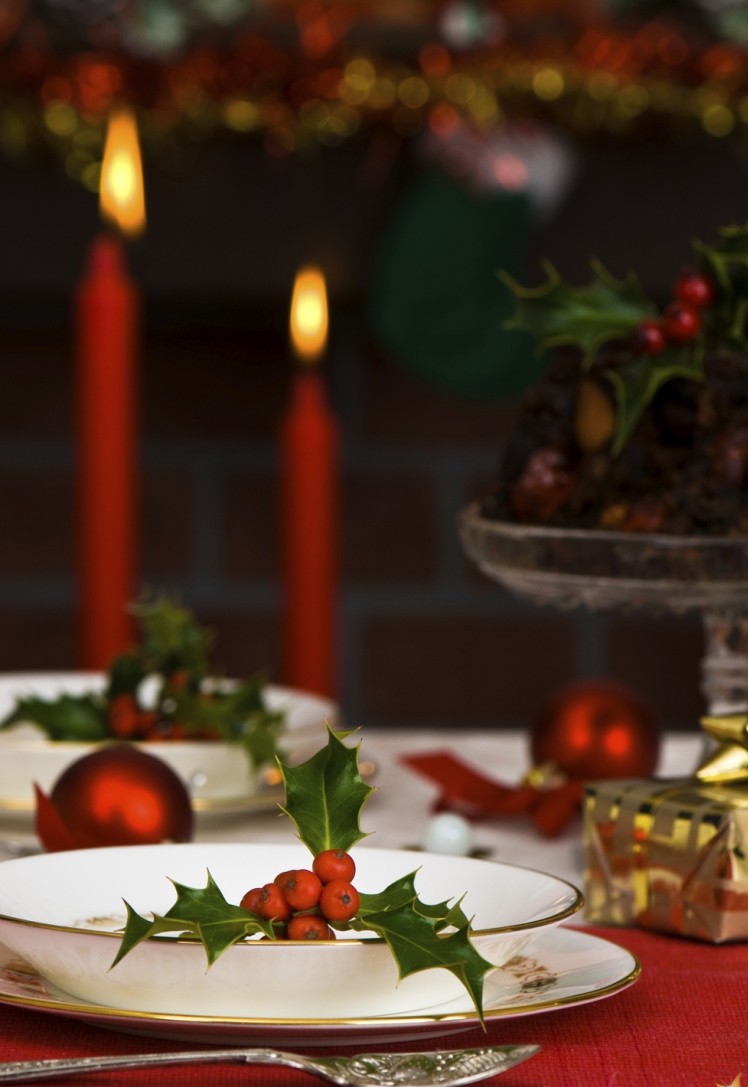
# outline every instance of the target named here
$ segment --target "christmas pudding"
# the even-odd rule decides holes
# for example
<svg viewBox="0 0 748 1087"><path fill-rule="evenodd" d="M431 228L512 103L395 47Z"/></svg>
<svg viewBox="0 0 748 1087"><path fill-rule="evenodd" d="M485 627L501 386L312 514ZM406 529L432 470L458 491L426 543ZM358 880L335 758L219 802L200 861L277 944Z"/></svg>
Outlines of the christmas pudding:
<svg viewBox="0 0 748 1087"><path fill-rule="evenodd" d="M578 289L565 284L551 265L546 265L547 281L537 288L526 288L505 277L516 299L516 313L509 325L533 333L542 349L559 348L546 376L523 396L516 427L505 448L494 493L483 502L481 512L485 518L536 526L679 536L739 537L748 535L748 349L745 326L748 307L748 226L724 228L714 246L694 243L694 265L676 278L672 300L659 313L633 273L619 281L595 262L592 281Z"/></svg>

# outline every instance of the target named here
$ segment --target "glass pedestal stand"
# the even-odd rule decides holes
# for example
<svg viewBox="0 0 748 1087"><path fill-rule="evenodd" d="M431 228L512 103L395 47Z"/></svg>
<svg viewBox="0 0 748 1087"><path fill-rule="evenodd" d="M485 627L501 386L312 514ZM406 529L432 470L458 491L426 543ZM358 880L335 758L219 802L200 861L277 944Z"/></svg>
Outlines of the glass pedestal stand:
<svg viewBox="0 0 748 1087"><path fill-rule="evenodd" d="M459 530L465 552L485 574L517 594L539 603L568 609L582 605L594 610L700 613L705 633L701 686L709 716L748 711L748 537L679 537L526 526L482 518L476 504L460 512Z"/></svg>

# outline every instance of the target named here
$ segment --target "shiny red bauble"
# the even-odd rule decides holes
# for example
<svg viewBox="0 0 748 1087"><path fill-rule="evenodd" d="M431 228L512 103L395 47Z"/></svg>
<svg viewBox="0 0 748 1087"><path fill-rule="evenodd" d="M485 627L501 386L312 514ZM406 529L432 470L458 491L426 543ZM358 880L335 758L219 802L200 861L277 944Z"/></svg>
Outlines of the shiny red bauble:
<svg viewBox="0 0 748 1087"><path fill-rule="evenodd" d="M541 708L532 727L530 739L531 754L534 765L552 763L571 778L586 780L652 776L656 767L659 753L659 730L651 712L637 696L625 686L606 679L576 681L555 693Z"/></svg>
<svg viewBox="0 0 748 1087"><path fill-rule="evenodd" d="M69 839L67 846L55 839L52 848L156 844L166 841L185 842L191 839L193 831L193 811L186 785L164 761L132 745L115 743L103 747L71 764L56 781L48 799Z"/></svg>

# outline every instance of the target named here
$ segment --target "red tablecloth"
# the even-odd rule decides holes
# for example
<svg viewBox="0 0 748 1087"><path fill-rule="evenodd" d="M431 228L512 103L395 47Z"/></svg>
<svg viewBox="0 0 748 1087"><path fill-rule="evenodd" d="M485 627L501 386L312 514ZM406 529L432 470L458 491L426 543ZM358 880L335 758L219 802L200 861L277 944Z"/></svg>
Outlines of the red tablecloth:
<svg viewBox="0 0 748 1087"><path fill-rule="evenodd" d="M726 1085L748 1087L748 945L714 946L632 930L594 929L595 933L625 946L639 958L644 968L640 980L624 992L590 1004L493 1024L487 1038L478 1030L445 1038L445 1048L514 1042L539 1043L543 1052L501 1076L485 1082L510 1087L719 1087ZM95 1055L194 1048L186 1037L183 1044L122 1035L41 1013L0 1006L0 1060L72 1055ZM229 1065L161 1068L131 1073L116 1072L57 1082L101 1087L132 1083L166 1087L170 1085L218 1085L250 1087L297 1087L316 1082L305 1074L283 1069ZM429 1041L392 1047L401 1049L436 1048L437 1042Z"/></svg>

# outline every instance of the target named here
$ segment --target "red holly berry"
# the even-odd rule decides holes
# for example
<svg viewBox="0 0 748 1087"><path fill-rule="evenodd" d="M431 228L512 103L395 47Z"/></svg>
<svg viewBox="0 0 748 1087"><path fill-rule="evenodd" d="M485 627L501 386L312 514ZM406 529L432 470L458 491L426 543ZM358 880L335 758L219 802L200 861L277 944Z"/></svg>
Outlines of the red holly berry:
<svg viewBox="0 0 748 1087"><path fill-rule="evenodd" d="M676 299L684 304L697 310L705 308L712 304L715 298L716 292L713 282L705 274L689 269L680 274L674 285L673 291Z"/></svg>
<svg viewBox="0 0 748 1087"><path fill-rule="evenodd" d="M349 882L354 879L356 868L355 863L352 858L347 852L337 849L328 849L318 854L313 860L313 869L323 884L327 883L335 879L342 879Z"/></svg>
<svg viewBox="0 0 748 1087"><path fill-rule="evenodd" d="M666 340L665 335L658 321L649 318L641 321L635 330L633 338L633 347L636 354L654 356L659 354L666 348Z"/></svg>
<svg viewBox="0 0 748 1087"><path fill-rule="evenodd" d="M299 869L291 872L278 884L289 906L295 911L302 911L314 908L319 901L322 890L322 882L314 872L304 869Z"/></svg>
<svg viewBox="0 0 748 1087"><path fill-rule="evenodd" d="M669 304L664 312L662 320L662 329L667 339L679 343L687 343L695 338L701 327L701 317L698 310L681 302L676 301Z"/></svg>
<svg viewBox="0 0 748 1087"><path fill-rule="evenodd" d="M262 887L255 887L246 892L240 902L240 907L260 916L260 898L262 891Z"/></svg>
<svg viewBox="0 0 748 1087"><path fill-rule="evenodd" d="M323 917L318 914L296 914L289 922L287 928L287 938L291 940L328 940L335 939L335 934Z"/></svg>
<svg viewBox="0 0 748 1087"><path fill-rule="evenodd" d="M268 883L263 886L258 897L258 914L265 919L283 921L289 918L291 914L291 908L286 899L280 886L275 883Z"/></svg>
<svg viewBox="0 0 748 1087"><path fill-rule="evenodd" d="M357 890L346 880L332 880L323 887L319 905L321 912L327 920L338 921L347 921L354 917L359 907L359 896Z"/></svg>

